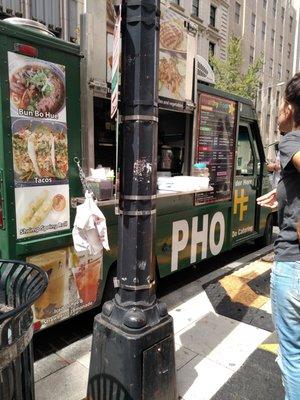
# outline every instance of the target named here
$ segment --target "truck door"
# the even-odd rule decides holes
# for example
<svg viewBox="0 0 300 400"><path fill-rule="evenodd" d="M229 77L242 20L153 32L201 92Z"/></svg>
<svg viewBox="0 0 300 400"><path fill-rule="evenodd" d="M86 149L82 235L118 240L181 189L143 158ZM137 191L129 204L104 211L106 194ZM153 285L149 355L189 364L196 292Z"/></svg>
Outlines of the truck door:
<svg viewBox="0 0 300 400"><path fill-rule="evenodd" d="M258 176L260 167L259 162L259 155L256 147L254 143L253 138L249 124L239 124L236 160L236 174L234 183L232 215L232 240L234 244L252 236L256 234L256 199L259 182L258 181Z"/></svg>

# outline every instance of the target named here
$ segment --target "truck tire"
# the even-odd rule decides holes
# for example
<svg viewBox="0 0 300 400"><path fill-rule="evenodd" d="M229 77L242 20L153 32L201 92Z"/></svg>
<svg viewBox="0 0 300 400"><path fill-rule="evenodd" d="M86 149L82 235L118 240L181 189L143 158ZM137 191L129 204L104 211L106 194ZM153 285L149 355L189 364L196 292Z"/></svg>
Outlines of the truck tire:
<svg viewBox="0 0 300 400"><path fill-rule="evenodd" d="M263 236L256 239L255 241L256 245L263 247L267 246L273 243L273 216L274 215L270 214L269 215L267 218L264 232Z"/></svg>

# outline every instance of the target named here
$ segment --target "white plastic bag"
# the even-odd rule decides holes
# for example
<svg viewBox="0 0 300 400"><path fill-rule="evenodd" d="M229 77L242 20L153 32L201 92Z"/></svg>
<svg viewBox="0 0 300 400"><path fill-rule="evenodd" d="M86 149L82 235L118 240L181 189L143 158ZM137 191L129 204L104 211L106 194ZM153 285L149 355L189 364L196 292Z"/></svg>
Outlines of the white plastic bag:
<svg viewBox="0 0 300 400"><path fill-rule="evenodd" d="M103 247L109 251L109 247L107 233L106 220L103 214L97 206L92 196L89 192L85 192L85 202L77 207L76 215L72 232L75 251L80 255L88 254L95 255L101 251Z"/></svg>

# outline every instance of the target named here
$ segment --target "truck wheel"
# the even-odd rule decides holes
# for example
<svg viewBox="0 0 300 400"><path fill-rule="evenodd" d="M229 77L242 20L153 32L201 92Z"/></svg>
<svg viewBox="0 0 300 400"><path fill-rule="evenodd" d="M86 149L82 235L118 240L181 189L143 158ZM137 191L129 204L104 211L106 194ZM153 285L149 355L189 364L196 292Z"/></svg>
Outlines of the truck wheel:
<svg viewBox="0 0 300 400"><path fill-rule="evenodd" d="M114 286L113 282L113 278L116 277L117 273L117 263L115 262L110 268L108 273L103 294L101 301L101 309L102 307L102 306L105 302L113 299L117 291L117 290Z"/></svg>
<svg viewBox="0 0 300 400"><path fill-rule="evenodd" d="M269 215L267 218L264 232L263 236L257 239L256 239L255 243L260 246L264 247L269 245L272 244L273 240L273 216L274 215L270 214Z"/></svg>

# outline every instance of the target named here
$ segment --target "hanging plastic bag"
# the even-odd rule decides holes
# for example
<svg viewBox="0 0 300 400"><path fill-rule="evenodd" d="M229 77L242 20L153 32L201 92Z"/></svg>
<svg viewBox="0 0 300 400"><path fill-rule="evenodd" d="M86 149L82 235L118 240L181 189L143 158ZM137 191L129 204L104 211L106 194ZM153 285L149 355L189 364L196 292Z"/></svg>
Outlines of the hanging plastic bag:
<svg viewBox="0 0 300 400"><path fill-rule="evenodd" d="M93 199L92 194L86 191L85 196L85 202L77 207L76 215L72 232L75 251L80 255L86 254L95 255L101 251L103 247L109 251L109 247L107 233L106 221L105 217L98 207Z"/></svg>

